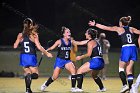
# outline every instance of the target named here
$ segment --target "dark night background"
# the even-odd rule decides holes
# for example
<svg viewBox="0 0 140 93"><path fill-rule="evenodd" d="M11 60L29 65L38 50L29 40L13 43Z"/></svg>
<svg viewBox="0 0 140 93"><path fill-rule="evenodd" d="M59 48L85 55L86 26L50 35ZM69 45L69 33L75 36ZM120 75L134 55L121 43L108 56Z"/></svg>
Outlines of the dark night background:
<svg viewBox="0 0 140 93"><path fill-rule="evenodd" d="M17 14L13 11L10 10L2 5L5 3L11 6L25 15L34 19L37 23L41 24L39 31L40 40L41 44L45 45L48 40L54 40L58 39L58 37L61 27L64 26L70 28L73 37L77 40L81 40L85 38L84 36L85 30L89 27L88 25L88 21L94 19L98 22L107 25L118 25L119 18L123 16L128 16L128 15L132 16L132 22L130 25L137 28L138 29L140 29L140 3L137 2L139 1L133 0L2 0L4 1L0 1L0 45L13 45L14 42L18 33L22 31L22 23L24 19L19 13ZM99 33L101 32L105 32L107 36L107 38L110 42L113 48L114 47L120 47L120 40L116 32L108 32L100 30L99 29ZM136 34L136 38L138 37ZM136 41L137 43L137 38Z"/></svg>

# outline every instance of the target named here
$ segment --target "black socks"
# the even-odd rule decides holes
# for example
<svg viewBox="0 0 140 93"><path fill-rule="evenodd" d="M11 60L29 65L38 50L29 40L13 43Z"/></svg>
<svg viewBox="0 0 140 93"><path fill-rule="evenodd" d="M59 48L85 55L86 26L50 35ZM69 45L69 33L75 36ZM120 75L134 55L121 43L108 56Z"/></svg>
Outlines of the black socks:
<svg viewBox="0 0 140 93"><path fill-rule="evenodd" d="M45 84L47 86L49 86L53 81L52 77L50 77Z"/></svg>
<svg viewBox="0 0 140 93"><path fill-rule="evenodd" d="M133 74L131 74L127 75L127 76L129 87L129 89L131 89L131 85L132 87L134 77Z"/></svg>
<svg viewBox="0 0 140 93"><path fill-rule="evenodd" d="M77 87L81 89L82 88L83 78L83 74L77 74L77 80L78 82Z"/></svg>
<svg viewBox="0 0 140 93"><path fill-rule="evenodd" d="M121 71L120 73L119 71L119 75L123 84L124 85L122 86L127 85L126 76L124 72L125 71Z"/></svg>
<svg viewBox="0 0 140 93"><path fill-rule="evenodd" d="M105 88L104 87L102 82L100 78L97 76L97 78L93 78L96 83L99 87L101 89Z"/></svg>
<svg viewBox="0 0 140 93"><path fill-rule="evenodd" d="M31 74L28 73L25 77L26 90L26 91L29 90L30 90L31 83L32 79L31 78Z"/></svg>
<svg viewBox="0 0 140 93"><path fill-rule="evenodd" d="M71 75L71 80L72 88L74 88L76 84L77 75Z"/></svg>

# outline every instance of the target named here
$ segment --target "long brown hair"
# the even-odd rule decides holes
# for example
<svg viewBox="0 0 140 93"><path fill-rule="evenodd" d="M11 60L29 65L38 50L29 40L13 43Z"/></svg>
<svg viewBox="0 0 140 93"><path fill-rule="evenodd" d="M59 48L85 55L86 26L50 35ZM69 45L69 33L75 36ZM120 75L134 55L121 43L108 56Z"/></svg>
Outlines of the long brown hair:
<svg viewBox="0 0 140 93"><path fill-rule="evenodd" d="M23 22L23 27L24 25L23 29L23 33L22 31L23 37L26 36L35 35L33 34L37 33L38 25L34 23L33 23L32 19L28 18L26 18Z"/></svg>
<svg viewBox="0 0 140 93"><path fill-rule="evenodd" d="M120 18L120 22L122 22L122 25L127 26L130 24L131 20L131 16L126 16L128 17L122 17Z"/></svg>

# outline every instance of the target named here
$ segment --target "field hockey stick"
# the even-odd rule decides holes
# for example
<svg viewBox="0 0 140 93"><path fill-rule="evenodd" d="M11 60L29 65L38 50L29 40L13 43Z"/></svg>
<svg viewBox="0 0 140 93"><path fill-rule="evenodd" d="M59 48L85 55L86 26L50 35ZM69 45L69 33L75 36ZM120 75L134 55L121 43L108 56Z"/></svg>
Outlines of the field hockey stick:
<svg viewBox="0 0 140 93"><path fill-rule="evenodd" d="M41 56L38 63L38 68L42 62L42 60L44 55L45 54L41 53ZM47 45L45 49L47 49L50 45L50 43L54 40L49 40L47 43Z"/></svg>
<svg viewBox="0 0 140 93"><path fill-rule="evenodd" d="M40 59L38 63L38 67L39 67L42 61L43 57L44 54L42 52Z"/></svg>

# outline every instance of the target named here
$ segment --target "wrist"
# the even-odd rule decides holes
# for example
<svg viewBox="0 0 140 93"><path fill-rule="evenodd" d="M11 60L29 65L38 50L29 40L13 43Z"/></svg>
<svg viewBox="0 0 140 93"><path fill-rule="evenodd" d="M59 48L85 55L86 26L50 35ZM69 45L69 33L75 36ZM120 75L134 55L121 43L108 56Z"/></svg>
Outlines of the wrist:
<svg viewBox="0 0 140 93"><path fill-rule="evenodd" d="M48 50L47 52L46 50L46 54L49 54Z"/></svg>
<svg viewBox="0 0 140 93"><path fill-rule="evenodd" d="M80 56L81 58L82 59L87 57L87 55L85 54Z"/></svg>

